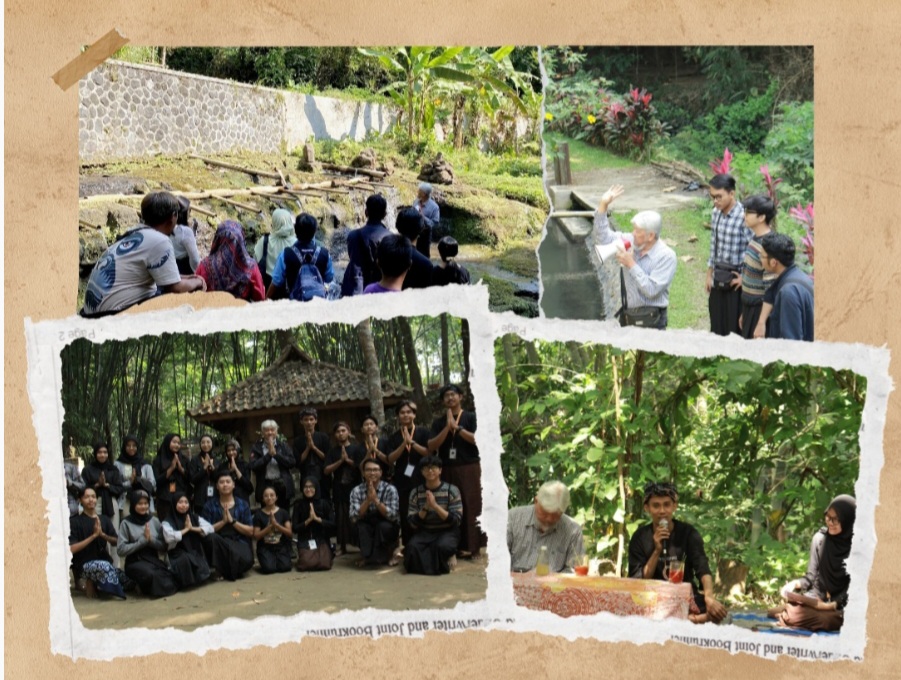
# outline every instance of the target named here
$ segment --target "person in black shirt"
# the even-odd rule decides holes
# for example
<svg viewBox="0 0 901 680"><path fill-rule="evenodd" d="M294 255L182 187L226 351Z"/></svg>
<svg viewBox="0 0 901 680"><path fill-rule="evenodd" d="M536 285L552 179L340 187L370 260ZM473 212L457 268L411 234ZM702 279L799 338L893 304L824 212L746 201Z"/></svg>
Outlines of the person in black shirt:
<svg viewBox="0 0 901 680"><path fill-rule="evenodd" d="M241 456L241 446L237 440L232 439L227 442L224 459L219 465L217 472L216 479L224 472L231 474L235 481L233 495L249 504L251 496L254 492L254 486L247 465Z"/></svg>
<svg viewBox="0 0 901 680"><path fill-rule="evenodd" d="M261 508L257 509L253 516L254 538L256 542L256 551L261 573L270 574L278 572L283 573L291 570L292 553L291 548L293 536L292 525L288 511L277 506L277 492L271 485L266 485L262 494L263 502Z"/></svg>
<svg viewBox="0 0 901 680"><path fill-rule="evenodd" d="M399 429L388 438L385 446L386 460L395 469L391 481L399 492L400 512L403 543L405 546L413 535L407 519L410 493L424 482L419 462L428 454L429 431L426 427L416 426L415 421L417 405L408 399L400 402L396 408Z"/></svg>
<svg viewBox="0 0 901 680"><path fill-rule="evenodd" d="M204 433L199 440L200 454L190 459L188 467L188 473L193 491L193 499L192 506L194 514L199 514L207 501L215 496L215 481L218 477L218 463L213 454L213 447L214 443L210 435Z"/></svg>
<svg viewBox="0 0 901 680"><path fill-rule="evenodd" d="M290 512L294 494L293 480L291 470L295 465L295 458L290 448L285 442L278 439L278 424L272 419L261 422L261 439L256 442L251 449L250 462L250 467L255 473L256 501L262 505L262 496L264 487L269 484L274 488L278 496L278 506Z"/></svg>
<svg viewBox="0 0 901 680"><path fill-rule="evenodd" d="M403 289L414 288L425 288L432 285L432 275L434 267L429 257L415 248L412 254L412 264L403 282ZM408 208L397 215L396 226L398 233L408 238L412 243L417 244L417 240L423 230L423 218L420 212L414 208Z"/></svg>
<svg viewBox="0 0 901 680"><path fill-rule="evenodd" d="M477 426L475 413L462 410L462 391L459 386L451 384L442 388L439 395L446 409L446 414L434 419L428 446L430 452L438 452L443 464L442 479L459 488L463 503L462 534L460 544L460 556L464 558L477 557L486 538L480 530L477 521L482 509L479 450L475 441L475 433Z"/></svg>
<svg viewBox="0 0 901 680"><path fill-rule="evenodd" d="M302 430L294 442L294 452L297 464L302 479L312 476L318 480L323 498L331 498L331 480L326 476L324 471L328 452L330 448L330 439L327 434L316 430L318 419L318 414L315 408L309 407L300 410L300 418Z"/></svg>
<svg viewBox="0 0 901 680"><path fill-rule="evenodd" d="M644 508L652 521L638 529L632 536L629 546L629 577L634 578L665 580L664 569L668 562L674 560L684 560L684 581L691 583L697 605L702 614L688 617L695 623L711 622L718 623L726 617L727 609L714 598L712 576L701 535L693 526L673 519L678 503L678 496L675 486L669 483L650 482L645 487ZM696 580L700 582L703 592L699 592Z"/></svg>
<svg viewBox="0 0 901 680"><path fill-rule="evenodd" d="M337 550L336 557L346 553L346 545L353 542L349 512L350 496L351 491L361 480L360 464L364 456L364 451L360 446L350 443L350 428L346 422L340 421L334 425L334 434L337 445L330 450L326 460L325 474L332 479L333 500L335 513Z"/></svg>

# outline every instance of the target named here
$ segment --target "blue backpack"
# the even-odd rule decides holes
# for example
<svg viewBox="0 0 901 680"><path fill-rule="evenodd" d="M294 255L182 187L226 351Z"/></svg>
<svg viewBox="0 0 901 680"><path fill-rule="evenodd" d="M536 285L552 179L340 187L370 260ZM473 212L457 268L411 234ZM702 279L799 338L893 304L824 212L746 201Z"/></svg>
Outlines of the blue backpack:
<svg viewBox="0 0 901 680"><path fill-rule="evenodd" d="M299 270L289 293L289 300L308 301L315 297L325 298L327 293L321 273L316 265L321 251L321 246L317 245L313 251L300 251L295 244L289 249L298 260L299 264Z"/></svg>

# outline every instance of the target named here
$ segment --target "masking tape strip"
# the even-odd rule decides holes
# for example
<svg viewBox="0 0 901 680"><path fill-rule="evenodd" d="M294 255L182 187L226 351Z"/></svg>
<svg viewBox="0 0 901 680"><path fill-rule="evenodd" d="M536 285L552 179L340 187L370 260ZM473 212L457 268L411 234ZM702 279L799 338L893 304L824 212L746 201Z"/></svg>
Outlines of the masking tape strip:
<svg viewBox="0 0 901 680"><path fill-rule="evenodd" d="M52 78L63 91L68 89L130 41L114 28L87 48L86 50L55 73Z"/></svg>

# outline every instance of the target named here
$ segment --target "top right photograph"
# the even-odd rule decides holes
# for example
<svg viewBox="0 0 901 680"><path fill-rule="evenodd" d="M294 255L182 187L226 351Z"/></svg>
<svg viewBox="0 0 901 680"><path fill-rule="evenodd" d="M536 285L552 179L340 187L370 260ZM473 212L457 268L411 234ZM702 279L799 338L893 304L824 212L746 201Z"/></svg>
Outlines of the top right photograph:
<svg viewBox="0 0 901 680"><path fill-rule="evenodd" d="M616 319L622 326L704 330L721 335L738 334L746 339L777 338L810 341L814 340L814 170L813 47L800 46L693 46L605 47L563 46L541 50L546 76L543 139L545 146L545 177L552 208L538 252L543 290L540 305L545 317L567 319Z"/></svg>

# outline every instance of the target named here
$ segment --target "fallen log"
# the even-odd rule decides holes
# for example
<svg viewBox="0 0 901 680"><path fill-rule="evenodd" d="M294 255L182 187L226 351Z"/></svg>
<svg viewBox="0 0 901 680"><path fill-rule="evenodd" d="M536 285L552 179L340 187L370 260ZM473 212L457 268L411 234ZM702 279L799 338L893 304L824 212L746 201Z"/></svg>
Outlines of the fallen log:
<svg viewBox="0 0 901 680"><path fill-rule="evenodd" d="M387 173L379 171L362 168L356 168L348 166L343 166L331 163L322 163L323 169L332 170L356 175L361 174L379 179L383 179Z"/></svg>
<svg viewBox="0 0 901 680"><path fill-rule="evenodd" d="M225 162L210 159L192 154L189 156L194 159L200 160L209 165L233 170L245 173L249 175L260 177L265 177L278 180L282 179L279 174L266 171L251 169Z"/></svg>
<svg viewBox="0 0 901 680"><path fill-rule="evenodd" d="M215 218L218 215L214 212L201 207L194 204L193 203L190 207L191 210L207 216Z"/></svg>
<svg viewBox="0 0 901 680"><path fill-rule="evenodd" d="M256 214L257 214L263 211L260 208L243 203L227 198L219 196L215 196L214 199L221 201L227 204L232 205L240 209Z"/></svg>
<svg viewBox="0 0 901 680"><path fill-rule="evenodd" d="M82 226L88 227L94 229L98 229L102 228L102 225L97 225L89 222L85 220L79 219L79 224Z"/></svg>

